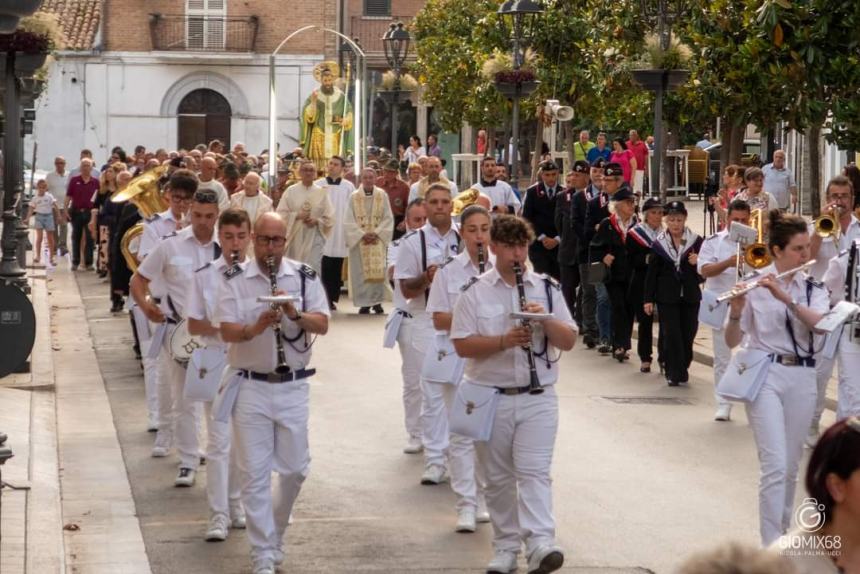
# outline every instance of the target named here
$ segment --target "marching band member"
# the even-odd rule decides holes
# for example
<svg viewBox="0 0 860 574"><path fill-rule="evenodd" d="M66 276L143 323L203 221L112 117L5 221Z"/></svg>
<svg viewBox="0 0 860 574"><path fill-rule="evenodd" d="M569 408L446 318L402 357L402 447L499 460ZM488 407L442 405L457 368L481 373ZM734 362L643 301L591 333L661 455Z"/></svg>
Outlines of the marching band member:
<svg viewBox="0 0 860 574"><path fill-rule="evenodd" d="M137 255L141 262L165 237L179 230L187 212L192 197L197 188L196 177L192 172L182 169L174 172L165 186L164 197L168 202L168 209L153 216L144 222ZM156 437L152 451L152 457L166 457L172 445L172 430L169 420L172 409L172 398L169 383L161 384L168 359L142 349L142 362L144 373L144 383L149 417L148 428L150 432L157 431ZM141 341L145 341L147 347L157 326L147 320L140 307L135 304L132 308L138 328L138 334ZM159 279L150 284L150 295L157 305L166 294L164 286ZM159 389L167 390L166 397L160 398ZM164 425L159 424L162 418L166 421Z"/></svg>
<svg viewBox="0 0 860 574"><path fill-rule="evenodd" d="M809 269L810 275L818 280L823 280L831 293L831 302L835 304L845 298L845 274L848 260L847 253L837 260L840 253L849 249L854 242L860 238L860 222L852 211L854 190L850 179L840 175L829 180L825 193L826 205L823 212L836 216L837 228L829 237L823 237L815 232L815 222L809 224L811 258L816 259L816 264ZM855 367L860 366L860 347L851 340L850 328L844 328L838 345L836 361L821 354L816 359L818 399L807 442L808 446L813 447L818 437L821 416L824 409L827 385L831 379L835 362L839 362L839 375L837 413L838 418L860 413L860 375ZM837 265L833 272L828 269L831 263Z"/></svg>
<svg viewBox="0 0 860 574"><path fill-rule="evenodd" d="M775 210L770 212L768 247L773 257L773 264L761 270L764 275L759 284L762 288L750 291L731 300L725 333L726 342L731 349L744 342L743 347L768 353L766 378L760 390L747 406L748 418L754 434L761 466L759 492L761 541L765 547L787 532L793 512L794 494L803 445L815 408L816 395L813 327L828 309L828 295L821 285L799 271L778 280L774 275L797 268L810 259L810 239L805 220L797 216L781 214Z"/></svg>
<svg viewBox="0 0 860 574"><path fill-rule="evenodd" d="M244 262L250 239L250 217L246 211L230 207L222 212L218 219L218 236L223 255L195 271L192 289L189 298L187 314L190 334L204 337L207 349L216 349L222 351L216 372L205 372L214 365L196 366L200 369L200 378L211 377L216 384L220 381L226 366L226 344L221 340L219 326L213 325L219 288L228 278L240 272L240 264ZM216 421L212 416L212 400L203 402L207 424L206 477L206 487L210 513L209 525L204 538L208 541L222 541L227 539L229 528L245 528L245 516L241 504L241 485L235 449L231 449L231 430L229 422Z"/></svg>
<svg viewBox="0 0 860 574"><path fill-rule="evenodd" d="M749 225L751 211L749 204L742 200L734 200L728 204L726 215L726 228L703 241L697 264L699 274L705 278L705 288L715 293L723 293L733 288L738 280L738 243L730 239L729 234L731 223L736 222L745 225ZM713 370L715 385L720 381L731 359L731 349L726 345L724 329L712 328L712 339L714 359ZM732 404L715 392L715 399L718 406L714 417L715 421L730 421Z"/></svg>
<svg viewBox="0 0 860 574"><path fill-rule="evenodd" d="M472 439L456 434L449 434L447 416L454 394L462 376L463 360L455 354L449 336L454 305L462 290L472 278L492 268L487 246L491 222L489 213L483 206L471 205L462 212L460 220L460 230L465 250L439 267L430 290L426 311L431 314L436 333L437 346L429 351L430 355L437 350L440 361L447 357L457 365L451 374L447 367L439 368L438 381L425 377L425 385L435 385L444 397L443 416L436 418L443 428L438 429L439 440L448 454L452 489L458 497L457 504L458 518L455 530L459 532L475 532L477 522L489 522L489 516L486 511L480 484L476 476L474 445Z"/></svg>
<svg viewBox="0 0 860 574"><path fill-rule="evenodd" d="M481 171L480 181L472 185L470 189L476 189L482 194L489 197L491 205L491 212L495 215L507 213L513 214L518 212L521 208L521 202L508 183L497 178L497 168L495 158L487 156L483 158L480 165Z"/></svg>
<svg viewBox="0 0 860 574"><path fill-rule="evenodd" d="M593 261L602 261L607 268L607 275L603 284L610 298L612 323L611 338L613 357L620 362L627 360L630 347L634 311L628 293L631 271L626 248L626 237L628 232L638 221L635 215L635 201L633 193L628 186L624 186L609 197L613 207L613 213L601 222L591 244L590 256Z"/></svg>
<svg viewBox="0 0 860 574"><path fill-rule="evenodd" d="M653 348L653 316L644 313L644 284L653 242L662 231L663 207L659 200L650 197L644 202L642 210L643 216L643 221L637 224L631 229L626 238L627 254L631 268L631 278L628 296L635 312L638 325L637 353L640 359L640 372L647 373L651 371ZM664 357L662 350L662 338L658 338L658 361L662 364Z"/></svg>
<svg viewBox="0 0 860 574"><path fill-rule="evenodd" d="M701 300L700 277L696 269L698 254L702 239L686 226L687 212L683 202L673 201L664 206L666 230L655 239L645 280L644 309L646 314L653 315L655 304L660 316L661 337L664 341L663 348L667 350L665 358L666 382L670 387L688 382L688 370L693 357L693 344L698 324L698 308Z"/></svg>
<svg viewBox="0 0 860 574"><path fill-rule="evenodd" d="M403 398L405 426L408 438L403 452L407 454L417 454L423 451L421 423L420 419L422 398L420 383L420 376L423 354L413 343L412 334L414 318L408 310L408 303L400 286L400 282L394 280L395 265L401 243L400 239L390 242L387 256L388 276L392 286L394 308L386 323L386 340L389 340L389 330L396 330L391 336L397 343L401 356L401 373L403 381ZM407 234L423 227L427 219L424 199L418 197L408 204L405 213Z"/></svg>
<svg viewBox="0 0 860 574"><path fill-rule="evenodd" d="M408 302L406 310L412 317L409 333L416 357L420 354L422 361L430 346L433 336L433 326L431 317L426 308L427 297L436 272L444 261L460 252L460 236L453 225L451 217L452 205L451 191L448 185L440 182L430 185L426 192L425 199L428 222L420 229L402 238L398 251L394 276ZM439 484L447 479L444 449L448 440L444 433L444 397L438 385L421 378L422 399L421 414L423 447L425 456L425 467L420 483L427 485Z"/></svg>
<svg viewBox="0 0 860 574"><path fill-rule="evenodd" d="M146 257L133 277L130 286L130 292L149 320L155 323L168 323L164 340L166 345L178 323L187 316L187 295L194 271L213 259L220 257L220 248L214 237L214 229L218 214L218 196L212 189L195 192L189 212L190 225L159 243ZM167 362L163 383L169 383L173 398L173 412L167 419L160 421L159 435L165 425L174 432L180 459L180 469L175 482L175 486L189 486L193 485L200 458L198 443L199 408L196 402L187 399L183 393L187 367L171 357ZM160 306L146 299L148 285L155 280L162 280L166 289L166 294ZM159 393L161 399L171 394L165 389Z"/></svg>
<svg viewBox="0 0 860 574"><path fill-rule="evenodd" d="M253 232L254 257L242 270L226 280L219 292L216 318L223 339L228 345L228 365L235 374L225 382L215 406L217 411L232 411L235 437L243 477L242 500L245 509L254 574L273 574L275 566L283 561L283 538L293 505L309 470L308 427L309 378L316 372L310 368L312 336L327 333L330 313L323 286L317 274L310 266L284 257L288 228L279 213L266 213L258 219ZM301 295L301 303L284 303L273 309L271 304L257 302L258 296ZM277 475L274 496L271 487L273 470Z"/></svg>
<svg viewBox="0 0 860 574"><path fill-rule="evenodd" d="M565 558L555 539L550 470L558 422L558 404L554 385L558 377L558 365L549 357L573 348L578 329L571 316L557 282L548 277L523 269L534 233L526 222L513 216L501 215L493 221L490 236L491 251L496 257L495 268L473 280L460 296L454 308L451 330L451 337L458 354L466 359L465 376L458 393L479 391L498 400L466 403L466 409L496 409L489 412L491 431L488 439L474 442L485 475L487 504L494 529L494 555L486 572L506 574L517 570L517 557L525 542L529 573L548 573L560 569ZM552 315L533 329L509 318L510 313L520 311L541 314L548 312ZM527 349L543 349L543 358L534 357Z"/></svg>

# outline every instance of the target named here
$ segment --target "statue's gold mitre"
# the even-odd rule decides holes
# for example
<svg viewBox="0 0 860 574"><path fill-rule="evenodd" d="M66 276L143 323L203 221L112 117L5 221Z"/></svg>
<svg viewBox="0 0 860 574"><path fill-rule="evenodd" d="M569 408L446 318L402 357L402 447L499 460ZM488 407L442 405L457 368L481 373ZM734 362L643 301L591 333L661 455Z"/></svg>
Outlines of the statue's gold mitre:
<svg viewBox="0 0 860 574"><path fill-rule="evenodd" d="M321 82L321 77L324 72L329 72L336 78L340 76L340 71L338 63L334 61L325 61L318 64L314 67L313 74L314 79L318 82Z"/></svg>

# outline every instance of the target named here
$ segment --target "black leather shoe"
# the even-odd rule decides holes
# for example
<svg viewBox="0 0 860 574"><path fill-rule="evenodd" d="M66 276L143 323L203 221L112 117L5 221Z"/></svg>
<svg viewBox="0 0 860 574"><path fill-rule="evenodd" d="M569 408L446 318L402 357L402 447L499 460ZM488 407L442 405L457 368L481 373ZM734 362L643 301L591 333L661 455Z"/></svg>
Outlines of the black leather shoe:
<svg viewBox="0 0 860 574"><path fill-rule="evenodd" d="M370 313L370 307L361 307L359 310L359 314L365 315Z"/></svg>
<svg viewBox="0 0 860 574"><path fill-rule="evenodd" d="M376 304L378 305L374 305L372 309L375 314L384 314L384 310L381 304Z"/></svg>

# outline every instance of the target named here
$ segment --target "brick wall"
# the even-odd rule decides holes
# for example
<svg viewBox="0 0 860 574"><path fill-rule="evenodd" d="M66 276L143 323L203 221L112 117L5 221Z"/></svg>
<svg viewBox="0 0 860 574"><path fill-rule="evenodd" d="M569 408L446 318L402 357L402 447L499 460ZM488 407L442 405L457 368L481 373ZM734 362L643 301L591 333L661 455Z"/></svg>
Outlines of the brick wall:
<svg viewBox="0 0 860 574"><path fill-rule="evenodd" d="M228 0L227 16L246 16L255 15L260 18L256 48L257 53L271 53L280 41L292 31L309 24L315 24L337 29L337 0L232 0ZM105 20L106 49L113 51L138 51L147 52L151 50L149 14L180 15L185 13L185 0L107 0ZM293 39L283 51L290 53L319 53L323 51L330 56L336 53L336 43L332 35L313 32L307 32Z"/></svg>

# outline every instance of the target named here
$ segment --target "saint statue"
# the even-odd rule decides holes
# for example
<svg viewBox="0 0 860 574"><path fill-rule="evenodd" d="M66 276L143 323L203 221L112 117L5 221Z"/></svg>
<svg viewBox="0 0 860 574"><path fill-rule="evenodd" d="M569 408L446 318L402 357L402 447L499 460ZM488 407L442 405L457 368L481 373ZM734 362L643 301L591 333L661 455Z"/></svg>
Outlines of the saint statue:
<svg viewBox="0 0 860 574"><path fill-rule="evenodd" d="M335 155L343 156L351 151L353 119L352 107L345 93L334 84L339 74L339 67L336 62L326 61L315 66L313 76L320 84L319 89L314 90L306 100L302 109L300 128L300 141L306 158L312 161L320 172L326 169L328 159Z"/></svg>

